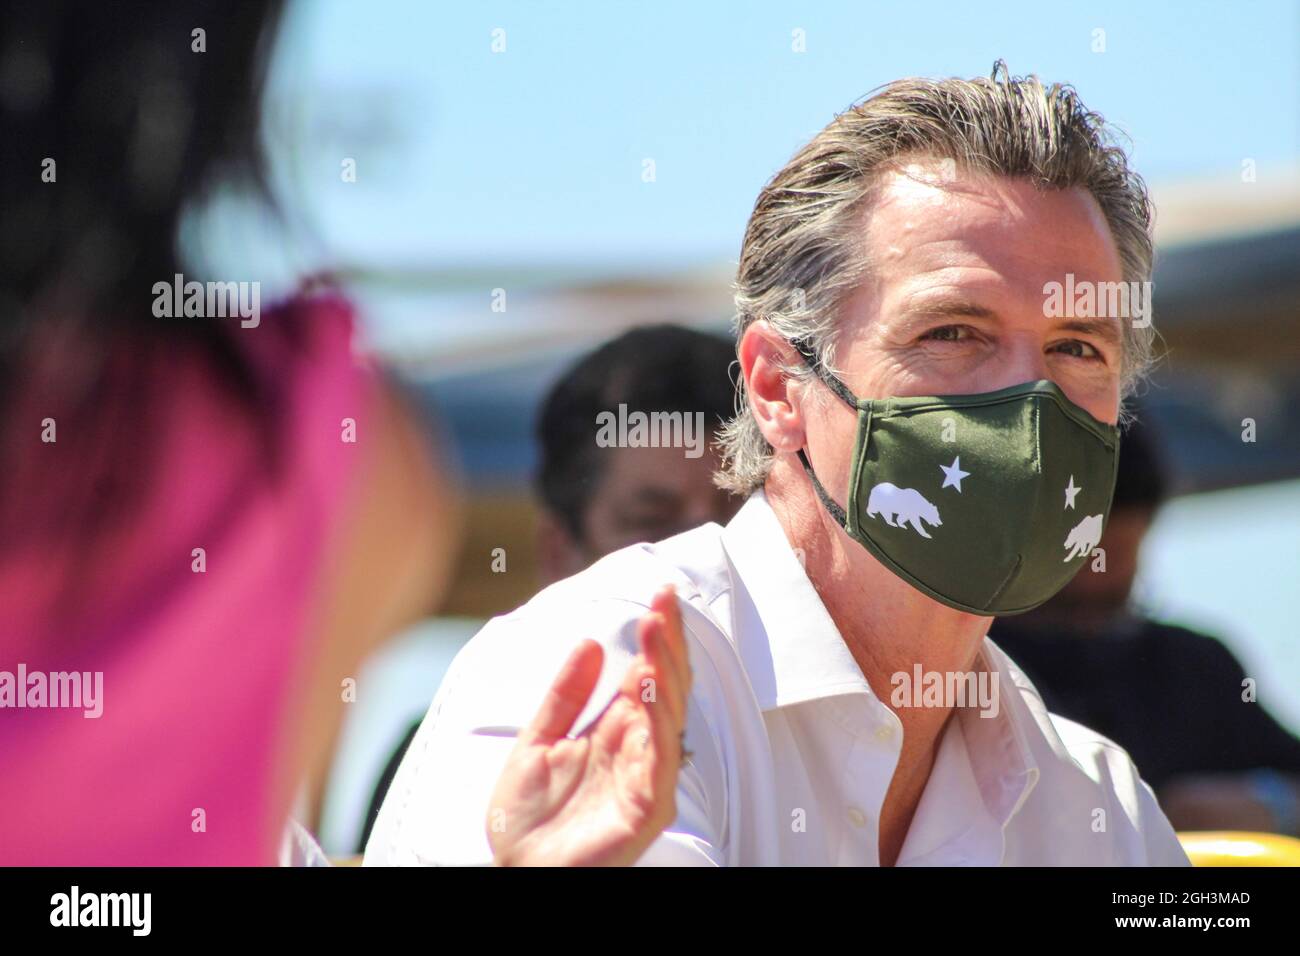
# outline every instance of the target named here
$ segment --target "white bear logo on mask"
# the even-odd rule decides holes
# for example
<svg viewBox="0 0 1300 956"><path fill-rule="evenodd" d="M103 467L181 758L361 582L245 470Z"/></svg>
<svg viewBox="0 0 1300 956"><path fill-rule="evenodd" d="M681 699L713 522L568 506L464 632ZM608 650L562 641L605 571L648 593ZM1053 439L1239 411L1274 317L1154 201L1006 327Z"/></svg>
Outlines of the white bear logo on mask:
<svg viewBox="0 0 1300 956"><path fill-rule="evenodd" d="M881 516L890 527L903 527L908 524L919 534L927 539L933 537L924 530L923 520L933 526L940 526L942 522L937 508L915 489L898 487L886 481L873 487L869 496L867 511L869 517Z"/></svg>
<svg viewBox="0 0 1300 956"><path fill-rule="evenodd" d="M1100 539L1102 534L1103 514L1084 517L1069 533L1064 543L1064 547L1071 549L1064 559L1065 563L1079 556L1090 554Z"/></svg>

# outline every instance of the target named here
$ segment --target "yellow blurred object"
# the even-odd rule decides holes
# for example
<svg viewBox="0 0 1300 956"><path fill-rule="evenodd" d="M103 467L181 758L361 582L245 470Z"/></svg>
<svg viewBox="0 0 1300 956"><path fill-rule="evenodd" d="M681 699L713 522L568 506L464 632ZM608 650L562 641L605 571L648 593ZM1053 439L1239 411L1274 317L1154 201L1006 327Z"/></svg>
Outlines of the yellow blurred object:
<svg viewBox="0 0 1300 956"><path fill-rule="evenodd" d="M1259 866L1300 866L1300 839L1269 833L1233 831L1178 832L1179 840L1193 865L1202 867Z"/></svg>

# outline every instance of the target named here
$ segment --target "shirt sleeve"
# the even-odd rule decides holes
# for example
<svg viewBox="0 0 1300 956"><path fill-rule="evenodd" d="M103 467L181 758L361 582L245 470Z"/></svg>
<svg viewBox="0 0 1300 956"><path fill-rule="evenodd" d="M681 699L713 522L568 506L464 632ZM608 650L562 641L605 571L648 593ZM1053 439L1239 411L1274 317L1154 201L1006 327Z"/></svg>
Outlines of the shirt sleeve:
<svg viewBox="0 0 1300 956"><path fill-rule="evenodd" d="M694 755L681 766L675 796L677 814L675 820L645 852L637 862L637 866L725 866L725 857L720 847L721 824L710 810L721 798L711 802L705 771L701 769L701 763L708 769L716 770L720 780L721 762L711 743L700 739L697 708L692 707L688 715L687 748ZM703 756L707 762L697 762Z"/></svg>
<svg viewBox="0 0 1300 956"><path fill-rule="evenodd" d="M1160 806L1151 787L1143 780L1128 753L1116 743L1077 723L1053 714L1052 722L1078 768L1089 777L1096 790L1082 791L1093 813L1096 808L1105 808L1105 835L1110 848L1105 866L1189 866L1190 862L1173 828Z"/></svg>
<svg viewBox="0 0 1300 956"><path fill-rule="evenodd" d="M1138 777L1135 768L1134 773L1138 791L1138 831L1142 834L1145 845L1146 866L1192 866L1190 861L1176 833L1161 808L1150 786Z"/></svg>

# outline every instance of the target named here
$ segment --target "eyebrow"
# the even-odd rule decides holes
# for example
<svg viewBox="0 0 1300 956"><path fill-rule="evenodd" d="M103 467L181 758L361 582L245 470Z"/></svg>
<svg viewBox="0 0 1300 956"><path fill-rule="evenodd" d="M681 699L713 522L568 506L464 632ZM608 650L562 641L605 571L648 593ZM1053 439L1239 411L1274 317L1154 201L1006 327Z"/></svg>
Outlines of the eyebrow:
<svg viewBox="0 0 1300 956"><path fill-rule="evenodd" d="M1113 345L1118 345L1121 341L1121 332L1117 321L1102 319L1073 319L1060 324L1057 328L1063 331L1069 331L1087 335L1093 335Z"/></svg>
<svg viewBox="0 0 1300 956"><path fill-rule="evenodd" d="M997 317L996 311L967 300L957 299L947 299L907 308L900 313L900 318L908 322L929 317L962 317L982 319L993 319ZM1106 319L1069 319L1054 327L1056 330L1094 336L1110 344L1118 346L1123 341L1118 321Z"/></svg>
<svg viewBox="0 0 1300 956"><path fill-rule="evenodd" d="M945 299L910 307L899 313L904 318L914 318L944 316L949 317L966 317L991 319L996 317L996 313L992 310L967 300L955 299Z"/></svg>

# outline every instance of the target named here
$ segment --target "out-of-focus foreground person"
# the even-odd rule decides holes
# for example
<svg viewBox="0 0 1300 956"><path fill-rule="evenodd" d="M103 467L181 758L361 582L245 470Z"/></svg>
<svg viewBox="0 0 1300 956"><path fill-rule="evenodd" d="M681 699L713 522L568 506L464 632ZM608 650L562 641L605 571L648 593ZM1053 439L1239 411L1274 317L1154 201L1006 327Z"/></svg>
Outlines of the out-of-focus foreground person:
<svg viewBox="0 0 1300 956"><path fill-rule="evenodd" d="M297 782L319 770L339 716L339 684L383 635L431 609L444 582L458 532L454 492L396 391L351 352L352 312L340 295L306 291L262 311L254 288L241 293L239 315L213 310L211 285L170 314L165 289L173 283L239 277L188 274L174 246L181 217L219 181L257 182L259 95L280 12L279 3L154 5L127 15L113 4L5 5L0 68L4 168L0 247L0 608L0 863L54 865L273 863ZM650 673L665 688L663 713L630 704L581 742L563 739L568 711L585 701L600 649L579 647L535 702L540 705L498 791L514 821L546 820L535 829L518 822L493 845L506 863L557 862L619 860L657 835L679 758L676 698L690 677L670 654L671 617L651 612L629 672ZM614 821L596 846L567 843L562 814L569 800L613 799L620 787L586 768L622 768L621 784L652 811ZM570 770L569 790L538 795L518 769L554 759ZM629 753L618 728L638 743Z"/></svg>
<svg viewBox="0 0 1300 956"><path fill-rule="evenodd" d="M203 294L190 314L160 314L156 285L239 277L196 275L177 259L177 225L219 181L259 182L257 139L260 92L280 16L279 5L155 7L131 17L106 5L8 6L5 11L4 327L0 547L0 650L6 670L103 676L100 716L50 706L0 711L0 846L5 864L243 864L272 862L297 780L324 759L330 724L338 715L338 680L378 638L428 606L431 582L443 581L446 540L455 533L448 483L394 392L351 353L352 312L335 293L306 294L248 315L213 315ZM205 23L205 51L195 51L191 28Z"/></svg>

